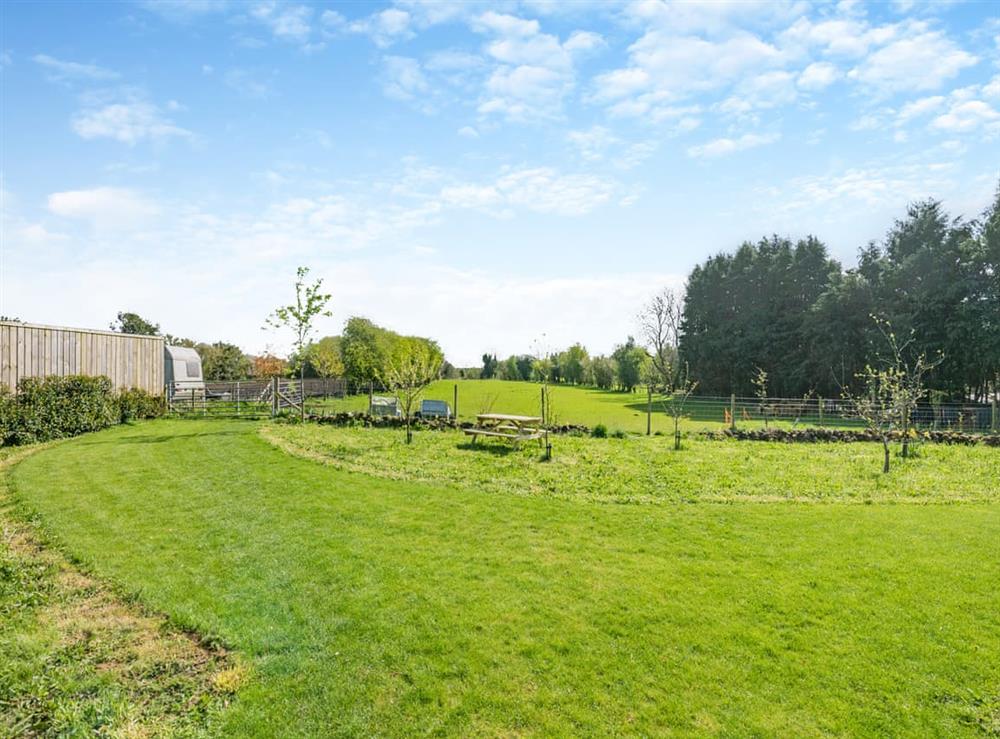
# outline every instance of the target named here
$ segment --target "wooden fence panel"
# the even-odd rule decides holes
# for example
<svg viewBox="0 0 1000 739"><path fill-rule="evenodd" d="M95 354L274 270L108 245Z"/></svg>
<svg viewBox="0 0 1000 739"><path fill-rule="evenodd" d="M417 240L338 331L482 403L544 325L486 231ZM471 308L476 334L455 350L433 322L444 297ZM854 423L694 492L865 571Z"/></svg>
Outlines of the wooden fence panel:
<svg viewBox="0 0 1000 739"><path fill-rule="evenodd" d="M105 331L47 326L10 322L0 322L0 386L14 390L22 377L64 376L75 374L108 376L116 389L139 388L158 396L164 391L164 339L159 337L122 334Z"/></svg>

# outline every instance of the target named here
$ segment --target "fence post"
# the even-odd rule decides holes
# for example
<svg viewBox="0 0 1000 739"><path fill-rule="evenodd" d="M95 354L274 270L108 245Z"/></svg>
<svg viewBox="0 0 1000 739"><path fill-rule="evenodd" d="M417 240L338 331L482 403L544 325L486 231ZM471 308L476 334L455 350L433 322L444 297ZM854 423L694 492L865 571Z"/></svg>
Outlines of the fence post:
<svg viewBox="0 0 1000 739"><path fill-rule="evenodd" d="M736 428L736 399L735 393L732 393L730 399L730 428L735 431Z"/></svg>
<svg viewBox="0 0 1000 739"><path fill-rule="evenodd" d="M652 386L647 384L647 425L646 436L651 435L651 419L652 397Z"/></svg>
<svg viewBox="0 0 1000 739"><path fill-rule="evenodd" d="M543 426L546 424L546 396L544 383L540 389L541 414Z"/></svg>
<svg viewBox="0 0 1000 739"><path fill-rule="evenodd" d="M236 380L236 400L237 414L238 418L241 414L240 395L240 382Z"/></svg>
<svg viewBox="0 0 1000 739"><path fill-rule="evenodd" d="M274 376L272 379L271 408L271 417L273 418L277 415L278 407L278 400L279 384L278 377Z"/></svg>
<svg viewBox="0 0 1000 739"><path fill-rule="evenodd" d="M824 402L822 397L818 397L818 423L819 427L823 427L823 422Z"/></svg>
<svg viewBox="0 0 1000 739"><path fill-rule="evenodd" d="M367 413L372 413L373 389L373 380L369 380L369 385L368 400L369 400Z"/></svg>
<svg viewBox="0 0 1000 739"><path fill-rule="evenodd" d="M994 398L991 403L991 429L992 433L998 433L1000 430L1000 418L998 418L998 403L996 398Z"/></svg>
<svg viewBox="0 0 1000 739"><path fill-rule="evenodd" d="M453 401L453 417L457 422L458 414L458 384L456 383L454 384L453 393L454 396Z"/></svg>

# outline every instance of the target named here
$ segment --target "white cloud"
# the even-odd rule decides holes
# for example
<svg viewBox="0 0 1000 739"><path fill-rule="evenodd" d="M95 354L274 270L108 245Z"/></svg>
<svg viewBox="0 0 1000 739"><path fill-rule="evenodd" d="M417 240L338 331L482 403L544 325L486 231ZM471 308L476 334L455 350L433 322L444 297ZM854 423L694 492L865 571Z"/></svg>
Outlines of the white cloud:
<svg viewBox="0 0 1000 739"><path fill-rule="evenodd" d="M117 72L96 65L60 60L45 54L38 54L33 57L34 61L45 69L50 80L57 81L73 80L102 81L117 79L119 76Z"/></svg>
<svg viewBox="0 0 1000 739"><path fill-rule="evenodd" d="M978 60L975 56L960 48L940 31L923 30L924 24L914 24L920 31L892 41L869 55L848 73L849 78L885 94L903 91L921 91L937 89L947 80L957 75L962 69L976 64Z"/></svg>
<svg viewBox="0 0 1000 739"><path fill-rule="evenodd" d="M428 112L432 110L427 99L429 94L430 88L429 82L423 73L419 62L413 58L398 56L385 56L383 60L382 85L385 95L395 100L416 102L420 108Z"/></svg>
<svg viewBox="0 0 1000 739"><path fill-rule="evenodd" d="M806 67L799 75L797 85L802 89L814 91L824 89L835 82L841 75L839 69L834 65L828 62L815 62Z"/></svg>
<svg viewBox="0 0 1000 739"><path fill-rule="evenodd" d="M930 96L911 101L903 105L897 115L897 126L906 123L913 119L924 116L941 108L944 104L946 100L944 96Z"/></svg>
<svg viewBox="0 0 1000 739"><path fill-rule="evenodd" d="M970 100L957 103L952 106L948 112L938 116L931 122L931 128L952 133L967 133L981 128L994 133L1000 131L1000 113L984 101L978 100Z"/></svg>
<svg viewBox="0 0 1000 739"><path fill-rule="evenodd" d="M582 215L610 201L617 189L616 183L591 174L562 174L548 167L523 167L502 172L492 183L458 183L441 188L440 198L444 205L453 207L481 209L501 218L512 215L514 209L522 209L541 213L568 216Z"/></svg>
<svg viewBox="0 0 1000 739"><path fill-rule="evenodd" d="M711 40L694 36L677 36L672 31L650 30L629 47L629 66L607 72L597 76L590 99L595 102L608 104L613 115L662 118L662 112L675 106L677 102L690 97L723 89L740 80L756 78L766 81L765 73L783 65L785 60L781 51L753 34L737 30L722 40Z"/></svg>
<svg viewBox="0 0 1000 739"><path fill-rule="evenodd" d="M688 155L694 158L716 158L729 155L740 151L773 143L781 139L779 134L756 134L748 133L736 138L719 138L700 145L689 147L687 151Z"/></svg>
<svg viewBox="0 0 1000 739"><path fill-rule="evenodd" d="M571 130L566 134L567 140L577 148L583 159L588 160L598 160L603 158L608 149L620 143L620 139L607 128L599 125L586 130Z"/></svg>
<svg viewBox="0 0 1000 739"><path fill-rule="evenodd" d="M458 131L459 135L466 138L475 139L479 138L479 133L474 127L470 126L462 126Z"/></svg>
<svg viewBox="0 0 1000 739"><path fill-rule="evenodd" d="M412 38L414 34L411 28L412 19L409 12L396 8L388 8L356 21L346 23L347 30L353 33L368 35L376 45L382 48L387 47L400 40ZM342 15L337 19L333 19L326 14L332 11L327 11L323 16L328 25L344 25Z"/></svg>
<svg viewBox="0 0 1000 739"><path fill-rule="evenodd" d="M190 137L191 132L174 124L171 120L164 117L158 107L151 103L137 100L126 102L112 103L101 106L84 109L75 115L72 121L72 129L83 139L109 138L131 145L146 140L162 140L174 137Z"/></svg>
<svg viewBox="0 0 1000 739"><path fill-rule="evenodd" d="M568 88L569 83L565 75L546 67L525 65L515 67L501 66L495 70L486 83L486 98L479 104L478 111L483 115L497 114L511 120L519 121L556 116L561 108L561 101Z"/></svg>
<svg viewBox="0 0 1000 739"><path fill-rule="evenodd" d="M484 13L477 19L477 24L484 30L488 30L507 37L529 37L538 34L540 30L540 25L537 20L527 20L512 15L498 13L491 10Z"/></svg>
<svg viewBox="0 0 1000 739"><path fill-rule="evenodd" d="M313 9L304 5L298 5L280 4L273 0L258 3L249 10L251 17L267 26L275 37L284 40L301 43L307 42L312 32L311 23Z"/></svg>
<svg viewBox="0 0 1000 739"><path fill-rule="evenodd" d="M93 189L58 192L51 194L48 198L48 208L53 214L67 218L82 219L101 229L115 229L144 226L146 220L156 216L160 209L156 204L130 189L109 187L98 187Z"/></svg>
<svg viewBox="0 0 1000 739"><path fill-rule="evenodd" d="M571 53L584 53L607 47L607 44L601 35L593 32L585 31L574 31L563 45L563 48Z"/></svg>
<svg viewBox="0 0 1000 739"><path fill-rule="evenodd" d="M784 210L797 210L832 204L844 209L856 208L859 203L869 207L903 208L908 202L931 195L939 196L942 191L951 190L954 184L949 175L952 167L946 163L932 163L925 165L910 165L862 168L851 168L840 174L828 176L810 176L798 178L792 181L785 192L770 202L781 203Z"/></svg>
<svg viewBox="0 0 1000 739"><path fill-rule="evenodd" d="M863 19L848 17L833 18L816 21L803 16L779 35L778 42L781 47L798 56L807 55L814 50L829 56L847 59L857 59L867 54L871 48L887 42L897 35L898 27L894 25L872 27Z"/></svg>
<svg viewBox="0 0 1000 739"><path fill-rule="evenodd" d="M585 130L571 130L566 135L567 139L578 151L581 158L586 161L609 161L615 168L626 170L635 167L650 157L658 147L658 141L643 141L631 143L624 141L604 126L597 125Z"/></svg>

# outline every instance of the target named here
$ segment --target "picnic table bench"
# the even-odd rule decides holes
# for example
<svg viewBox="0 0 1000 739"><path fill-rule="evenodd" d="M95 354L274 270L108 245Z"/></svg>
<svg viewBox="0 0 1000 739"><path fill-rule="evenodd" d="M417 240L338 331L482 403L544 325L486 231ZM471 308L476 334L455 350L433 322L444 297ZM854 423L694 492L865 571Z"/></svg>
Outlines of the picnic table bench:
<svg viewBox="0 0 1000 739"><path fill-rule="evenodd" d="M472 437L472 443L475 444L478 436L497 437L511 440L515 446L522 440L542 440L545 431L541 428L542 417L489 413L477 415L477 426L464 429L464 433Z"/></svg>

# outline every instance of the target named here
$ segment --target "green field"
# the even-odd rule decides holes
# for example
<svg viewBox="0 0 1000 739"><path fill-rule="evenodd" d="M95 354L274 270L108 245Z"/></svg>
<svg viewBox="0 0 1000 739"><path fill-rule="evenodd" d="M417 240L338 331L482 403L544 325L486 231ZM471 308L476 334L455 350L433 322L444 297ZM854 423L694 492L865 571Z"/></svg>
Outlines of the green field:
<svg viewBox="0 0 1000 739"><path fill-rule="evenodd" d="M633 393L601 390L589 387L550 384L550 422L554 424L576 424L591 427L602 423L610 429L645 433L647 397L644 389ZM455 387L458 387L458 418L473 421L477 414L487 412L533 415L541 414L541 385L537 383L494 380L439 380L430 385L423 396L429 399L443 400L453 405ZM368 402L367 394L339 399L315 400L306 405L319 412L351 411L362 412L367 410ZM715 411L685 422L685 429L717 429L723 427L723 412L721 407ZM672 431L672 419L665 411L658 396L654 396L652 430Z"/></svg>
<svg viewBox="0 0 1000 739"><path fill-rule="evenodd" d="M20 507L37 513L51 539L95 574L154 610L231 647L250 669L231 707L207 717L212 735L251 736L463 735L992 736L1000 727L1000 508L986 500L998 496L996 462L977 448L929 449L892 473L882 486L848 458L856 452L877 467L878 449L862 444L819 449L823 462L845 462L827 504L764 501L823 491L808 447L702 442L676 455L653 447L610 447L638 440L573 440L593 446L597 469L624 448L628 459L663 459L660 474L720 486L741 454L769 461L732 502L716 503L655 488L656 504L608 505L620 483L568 476L555 496L537 488L544 464L520 454L463 449L456 435L420 433L411 458L381 431L370 438L383 449L387 473L351 434L328 428L275 427L270 434L336 460L329 465L290 454L262 438L258 423L171 419L109 430L44 449L15 466L11 483ZM922 500L936 498L932 478L940 474L937 497L951 504L901 505L880 502L908 498L912 484ZM482 470L495 464L512 489L488 484ZM422 455L449 463L440 475L419 464ZM557 460L573 451L568 440L558 440Z"/></svg>

